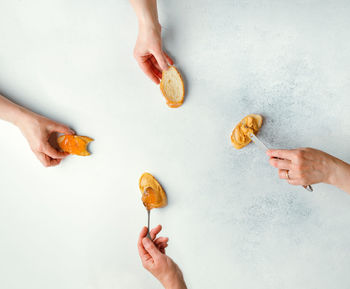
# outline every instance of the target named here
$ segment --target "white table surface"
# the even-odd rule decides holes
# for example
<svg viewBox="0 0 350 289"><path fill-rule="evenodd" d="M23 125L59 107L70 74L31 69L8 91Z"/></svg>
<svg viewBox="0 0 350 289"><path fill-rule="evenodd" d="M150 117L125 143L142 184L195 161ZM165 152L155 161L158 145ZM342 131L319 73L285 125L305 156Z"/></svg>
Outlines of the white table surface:
<svg viewBox="0 0 350 289"><path fill-rule="evenodd" d="M327 185L315 185L313 194L277 179L276 170L269 166L266 155L253 144L238 152L230 145L230 134L235 124L248 113L260 113L266 118L259 136L274 148L317 147L350 162L350 3L346 1L266 1L233 0L229 1L159 1L159 12L164 34L164 46L181 70L186 81L186 100L181 108L171 109L166 106L158 87L145 77L133 59L132 52L137 33L136 18L127 0L89 1L51 0L16 1L2 0L0 4L0 91L13 100L51 118L68 124L80 134L96 138L90 147L93 154L89 158L70 156L57 168L44 168L34 156L17 128L0 120L0 289L78 289L161 288L159 283L141 267L135 244L141 227L146 224L146 213L140 200L137 180L145 170L154 174L164 186L169 198L169 207L152 212L152 225L161 223L170 239L168 253L182 268L189 288L291 289L350 288L350 197L343 192Z"/></svg>

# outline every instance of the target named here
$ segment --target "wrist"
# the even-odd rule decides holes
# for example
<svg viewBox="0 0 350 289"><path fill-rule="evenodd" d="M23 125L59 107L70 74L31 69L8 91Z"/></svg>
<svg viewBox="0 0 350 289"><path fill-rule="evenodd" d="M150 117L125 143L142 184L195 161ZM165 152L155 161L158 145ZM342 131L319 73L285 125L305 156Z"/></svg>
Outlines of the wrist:
<svg viewBox="0 0 350 289"><path fill-rule="evenodd" d="M22 107L18 107L18 108L14 114L14 118L11 122L15 125L21 130L22 130L23 126L34 118L35 115L36 114Z"/></svg>
<svg viewBox="0 0 350 289"><path fill-rule="evenodd" d="M339 165L339 160L330 155L329 154L326 162L324 166L324 170L326 171L325 176L325 180L322 182L329 184L334 185L336 181L337 177L337 172Z"/></svg>
<svg viewBox="0 0 350 289"><path fill-rule="evenodd" d="M329 184L336 186L346 191L348 191L348 190L350 186L349 181L350 183L350 165L347 163L339 159L335 159L333 171L331 176L329 180Z"/></svg>
<svg viewBox="0 0 350 289"><path fill-rule="evenodd" d="M187 289L186 285L181 272L179 271L174 274L175 275L169 276L163 280L161 280L161 282L163 285L165 289Z"/></svg>
<svg viewBox="0 0 350 289"><path fill-rule="evenodd" d="M153 17L149 15L143 15L138 18L139 31L140 30L155 30L160 32L161 28L161 26L157 18Z"/></svg>

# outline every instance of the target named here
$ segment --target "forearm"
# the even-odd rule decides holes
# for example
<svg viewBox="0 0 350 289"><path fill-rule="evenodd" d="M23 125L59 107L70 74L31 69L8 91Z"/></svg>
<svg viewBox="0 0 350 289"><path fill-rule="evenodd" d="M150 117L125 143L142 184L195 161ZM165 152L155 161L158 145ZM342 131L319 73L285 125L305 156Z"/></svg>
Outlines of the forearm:
<svg viewBox="0 0 350 289"><path fill-rule="evenodd" d="M174 275L172 275L164 280L160 280L163 285L165 289L187 289L187 287L183 277L183 275L180 269L178 267Z"/></svg>
<svg viewBox="0 0 350 289"><path fill-rule="evenodd" d="M22 118L29 113L29 111L21 106L16 104L4 97L4 96L0 95L0 119L13 123L13 124L18 126L19 123Z"/></svg>
<svg viewBox="0 0 350 289"><path fill-rule="evenodd" d="M135 12L138 19L139 26L141 27L147 25L156 26L160 26L158 19L157 5L157 1L155 0L130 0L132 6Z"/></svg>
<svg viewBox="0 0 350 289"><path fill-rule="evenodd" d="M339 159L335 158L332 162L333 169L332 172L329 183L336 186L341 189L348 193L350 193L350 164L347 163Z"/></svg>
<svg viewBox="0 0 350 289"><path fill-rule="evenodd" d="M187 287L183 279L180 279L170 284L167 284L163 287L166 289L187 289Z"/></svg>

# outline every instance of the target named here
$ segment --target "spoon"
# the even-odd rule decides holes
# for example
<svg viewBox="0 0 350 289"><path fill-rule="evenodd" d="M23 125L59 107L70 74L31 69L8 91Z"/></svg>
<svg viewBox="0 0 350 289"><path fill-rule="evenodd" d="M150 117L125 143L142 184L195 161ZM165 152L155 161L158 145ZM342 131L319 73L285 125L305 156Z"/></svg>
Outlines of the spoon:
<svg viewBox="0 0 350 289"><path fill-rule="evenodd" d="M151 240L152 240L151 236L149 232L150 232L150 212L152 211L148 210L147 209L148 219L147 233L147 237Z"/></svg>
<svg viewBox="0 0 350 289"><path fill-rule="evenodd" d="M151 241L152 239L149 232L150 232L150 214L151 210L149 209L148 208L146 204L144 203L145 206L147 210L148 219L147 232L147 236ZM149 193L150 192L148 191L153 189L150 187L146 187L143 194L144 194L144 195Z"/></svg>

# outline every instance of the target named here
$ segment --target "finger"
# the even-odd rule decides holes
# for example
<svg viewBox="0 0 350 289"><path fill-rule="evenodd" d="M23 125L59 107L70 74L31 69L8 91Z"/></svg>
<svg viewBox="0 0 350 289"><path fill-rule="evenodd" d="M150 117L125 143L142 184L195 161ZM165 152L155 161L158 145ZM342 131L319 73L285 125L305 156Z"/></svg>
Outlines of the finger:
<svg viewBox="0 0 350 289"><path fill-rule="evenodd" d="M160 51L154 51L154 53L153 54L157 61L159 65L162 70L166 70L168 69L168 65L166 59L166 58L162 51L158 50Z"/></svg>
<svg viewBox="0 0 350 289"><path fill-rule="evenodd" d="M155 260L159 259L161 253L160 252L155 245L149 238L145 237L146 238L143 238L142 242L145 249L151 256L154 261L157 261Z"/></svg>
<svg viewBox="0 0 350 289"><path fill-rule="evenodd" d="M156 245L157 249L160 251L168 246L168 244L164 243L163 245L163 243L159 245Z"/></svg>
<svg viewBox="0 0 350 289"><path fill-rule="evenodd" d="M306 185L302 183L300 179L290 179L288 180L287 180L289 184L294 185Z"/></svg>
<svg viewBox="0 0 350 289"><path fill-rule="evenodd" d="M53 159L48 156L47 156L49 159L50 166L55 166L60 164L61 160L62 159Z"/></svg>
<svg viewBox="0 0 350 289"><path fill-rule="evenodd" d="M292 179L290 171L282 169L281 168L278 172L279 178L282 179Z"/></svg>
<svg viewBox="0 0 350 289"><path fill-rule="evenodd" d="M162 79L162 72L157 69L154 67L152 67L152 70L154 74L158 79Z"/></svg>
<svg viewBox="0 0 350 289"><path fill-rule="evenodd" d="M39 160L45 167L49 167L50 166L50 162L46 157L44 153L38 152L34 152L34 153Z"/></svg>
<svg viewBox="0 0 350 289"><path fill-rule="evenodd" d="M70 129L69 127L62 124L56 123L55 123L51 125L50 126L49 128L50 132L57 132L70 135L75 134L74 130Z"/></svg>
<svg viewBox="0 0 350 289"><path fill-rule="evenodd" d="M63 152L58 151L52 147L48 142L44 147L42 152L44 153L53 159L62 159L69 155L69 153Z"/></svg>
<svg viewBox="0 0 350 289"><path fill-rule="evenodd" d="M148 60L150 60L154 67L155 68L161 73L162 73L162 70L154 56L153 56Z"/></svg>
<svg viewBox="0 0 350 289"><path fill-rule="evenodd" d="M162 254L166 254L165 248L168 246L166 245L165 247L161 248L159 248L159 250Z"/></svg>
<svg viewBox="0 0 350 289"><path fill-rule="evenodd" d="M139 65L142 70L154 83L159 84L160 82L159 78L154 75L151 64L151 63L147 61L145 62L139 62Z"/></svg>
<svg viewBox="0 0 350 289"><path fill-rule="evenodd" d="M174 62L170 56L165 52L163 52L166 58L168 63L171 65L175 64L174 63Z"/></svg>
<svg viewBox="0 0 350 289"><path fill-rule="evenodd" d="M290 160L282 159L271 158L269 161L272 166L276 168L287 170L291 169L291 162Z"/></svg>
<svg viewBox="0 0 350 289"><path fill-rule="evenodd" d="M161 245L157 248L160 250L164 249L168 247L168 244L167 243L164 243L160 244Z"/></svg>
<svg viewBox="0 0 350 289"><path fill-rule="evenodd" d="M162 243L158 245L155 246L158 248L159 252L160 250L163 254L164 253L164 249L169 245L166 243Z"/></svg>
<svg viewBox="0 0 350 289"><path fill-rule="evenodd" d="M169 240L168 237L160 237L156 239L155 238L154 243L157 244L169 242L167 241Z"/></svg>
<svg viewBox="0 0 350 289"><path fill-rule="evenodd" d="M61 161L61 159L53 159L44 153L40 152L34 152L37 157L39 160L45 167L49 167L58 165Z"/></svg>
<svg viewBox="0 0 350 289"><path fill-rule="evenodd" d="M139 255L142 260L147 259L146 257L148 254L148 253L145 249L141 240L147 236L147 227L143 227L139 235L138 241L137 244Z"/></svg>
<svg viewBox="0 0 350 289"><path fill-rule="evenodd" d="M267 151L267 155L269 155L271 157L283 159L291 160L295 159L295 150L285 150L281 149L275 150L276 149L271 149Z"/></svg>
<svg viewBox="0 0 350 289"><path fill-rule="evenodd" d="M154 240L159 232L161 231L162 227L163 226L159 225L157 226L150 231L150 235L152 240Z"/></svg>

